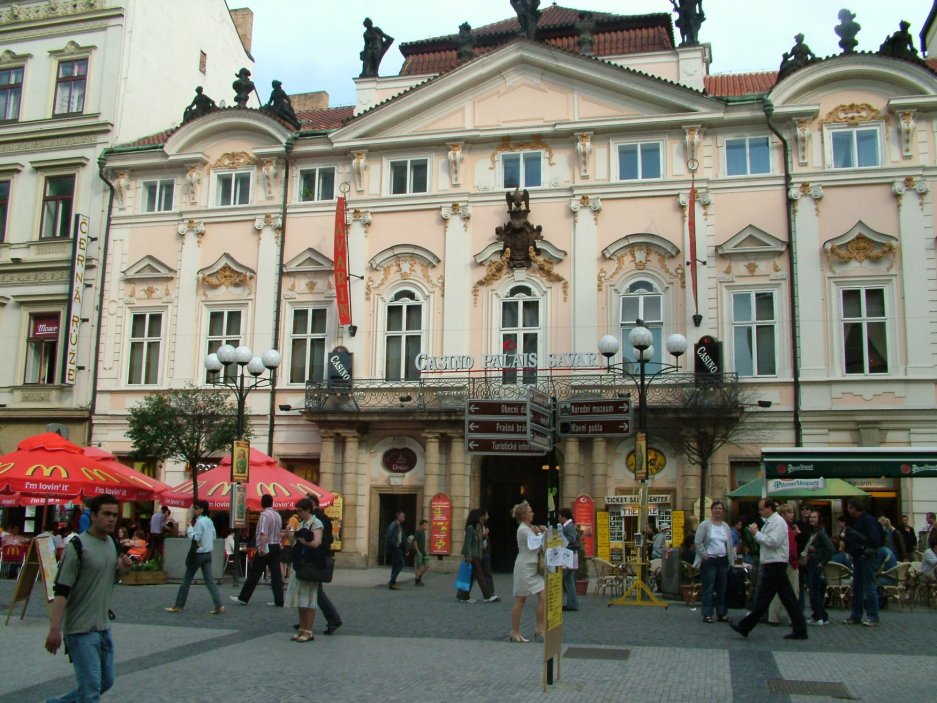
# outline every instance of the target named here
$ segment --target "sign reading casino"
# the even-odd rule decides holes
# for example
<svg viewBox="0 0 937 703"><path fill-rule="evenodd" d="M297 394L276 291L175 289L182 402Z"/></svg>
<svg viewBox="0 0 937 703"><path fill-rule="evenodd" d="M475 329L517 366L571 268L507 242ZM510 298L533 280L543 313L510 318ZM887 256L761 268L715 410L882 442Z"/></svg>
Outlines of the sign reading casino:
<svg viewBox="0 0 937 703"><path fill-rule="evenodd" d="M566 368L589 369L605 369L602 365L604 358L597 352L591 353L553 353L545 355L536 353L518 354L486 354L481 356L480 368L487 370L501 370L507 368L540 368L559 369ZM445 372L468 371L476 368L476 358L470 355L432 356L422 353L417 355L415 362L418 370L422 372Z"/></svg>

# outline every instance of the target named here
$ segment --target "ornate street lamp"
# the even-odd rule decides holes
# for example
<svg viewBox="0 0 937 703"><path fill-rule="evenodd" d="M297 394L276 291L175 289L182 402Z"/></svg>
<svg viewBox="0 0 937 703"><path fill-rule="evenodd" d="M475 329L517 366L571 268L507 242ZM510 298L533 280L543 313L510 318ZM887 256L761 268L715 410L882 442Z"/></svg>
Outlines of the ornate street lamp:
<svg viewBox="0 0 937 703"><path fill-rule="evenodd" d="M637 384L639 409L638 420L638 430L635 446L635 476L640 480L640 502L638 528L635 534L635 546L637 550L638 577L631 588L619 598L609 602L613 604L657 605L666 607L665 603L657 598L648 587L646 581L647 565L644 558L645 547L644 542L647 523L649 498L647 481L649 474L647 451L647 390L651 383L662 377L680 370L676 362L687 351L687 340L682 334L672 334L666 341L666 348L675 360L675 364L659 364L659 369L652 374L647 373L646 366L654 358L653 335L639 318L627 339L633 348L635 360L639 368L638 377L627 370L625 362L613 365L610 360L619 352L619 341L615 335L605 335L598 341L598 348L601 354L606 357L608 371L617 370Z"/></svg>
<svg viewBox="0 0 937 703"><path fill-rule="evenodd" d="M207 355L204 361L205 369L209 372L208 385L226 388L235 394L237 405L236 423L237 427L237 436L231 454L232 475L235 472L236 446L242 441L245 428L245 413L247 396L256 388L272 386L275 381L275 372L281 361L281 353L275 349L267 349L260 357L254 356L250 347L224 344L213 353ZM230 515L232 529L234 528L235 498L239 491L239 484L231 476L232 485ZM239 532L235 528L235 556L239 551ZM233 583L238 584L237 565L234 570ZM228 373L233 364L237 364L234 375ZM269 374L264 377L265 370ZM236 566L239 560L235 559Z"/></svg>

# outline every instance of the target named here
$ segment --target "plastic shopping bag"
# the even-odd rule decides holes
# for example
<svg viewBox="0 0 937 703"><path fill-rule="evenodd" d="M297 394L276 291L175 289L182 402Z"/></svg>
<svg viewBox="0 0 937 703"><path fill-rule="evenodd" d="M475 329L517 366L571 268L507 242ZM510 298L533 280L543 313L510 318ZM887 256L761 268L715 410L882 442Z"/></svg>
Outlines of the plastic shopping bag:
<svg viewBox="0 0 937 703"><path fill-rule="evenodd" d="M472 583L472 563L463 560L460 564L453 587L454 589L462 591L470 591Z"/></svg>

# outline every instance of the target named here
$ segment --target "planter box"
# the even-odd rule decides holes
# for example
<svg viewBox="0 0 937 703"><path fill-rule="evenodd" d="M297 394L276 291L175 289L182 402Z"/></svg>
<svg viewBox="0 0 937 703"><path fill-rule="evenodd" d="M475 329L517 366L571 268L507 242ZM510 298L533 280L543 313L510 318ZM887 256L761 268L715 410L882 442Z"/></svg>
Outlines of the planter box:
<svg viewBox="0 0 937 703"><path fill-rule="evenodd" d="M577 595L582 596L587 595L589 583L589 579L577 579L575 582L575 587Z"/></svg>
<svg viewBox="0 0 937 703"><path fill-rule="evenodd" d="M125 585L152 585L165 584L167 577L165 571L131 571L122 577L121 581Z"/></svg>

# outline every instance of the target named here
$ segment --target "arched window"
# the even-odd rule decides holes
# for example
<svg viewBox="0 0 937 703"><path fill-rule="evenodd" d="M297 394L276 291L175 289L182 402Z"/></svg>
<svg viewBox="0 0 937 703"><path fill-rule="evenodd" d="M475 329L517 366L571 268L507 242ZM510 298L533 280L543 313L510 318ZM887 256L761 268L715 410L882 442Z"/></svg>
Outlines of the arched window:
<svg viewBox="0 0 937 703"><path fill-rule="evenodd" d="M654 354L651 363L662 364L663 350L662 330L663 326L663 295L649 280L639 280L630 284L620 299L620 314L622 357L623 363L635 362L633 348L628 340L630 332L636 325L636 320L641 320L646 328L652 333Z"/></svg>
<svg viewBox="0 0 937 703"><path fill-rule="evenodd" d="M526 384L536 384L541 335L541 302L529 285L518 285L511 288L501 303L500 333L502 361L502 382L506 384L518 384L518 370L521 370L521 383Z"/></svg>
<svg viewBox="0 0 937 703"><path fill-rule="evenodd" d="M394 294L386 309L385 340L385 380L418 380L419 374L415 364L415 358L421 351L423 332L423 302L415 291L406 288Z"/></svg>

